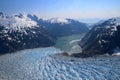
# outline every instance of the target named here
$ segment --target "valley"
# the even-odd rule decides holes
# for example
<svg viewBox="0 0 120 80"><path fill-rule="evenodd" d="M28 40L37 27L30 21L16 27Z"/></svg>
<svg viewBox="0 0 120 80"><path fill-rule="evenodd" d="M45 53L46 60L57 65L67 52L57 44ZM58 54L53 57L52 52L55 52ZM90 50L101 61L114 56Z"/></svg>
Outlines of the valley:
<svg viewBox="0 0 120 80"><path fill-rule="evenodd" d="M55 47L59 48L59 49L63 50L63 51L68 53L68 55L71 55L76 53L80 53L81 52L81 48L78 44L78 42L82 39L85 34L86 33L81 33L83 34L77 34L69 36L59 37L56 42Z"/></svg>
<svg viewBox="0 0 120 80"><path fill-rule="evenodd" d="M119 54L120 50L120 36L119 38L120 30L119 26L120 24L120 18L112 18L102 22L94 24L90 30L87 28L89 28L86 23L84 23L71 19L66 19L54 18L45 20L38 17L34 15L35 16L30 16L30 14L24 15L26 14L19 14L11 16L7 16L1 13L0 16L0 71L0 80L119 80L120 78L120 58Z"/></svg>

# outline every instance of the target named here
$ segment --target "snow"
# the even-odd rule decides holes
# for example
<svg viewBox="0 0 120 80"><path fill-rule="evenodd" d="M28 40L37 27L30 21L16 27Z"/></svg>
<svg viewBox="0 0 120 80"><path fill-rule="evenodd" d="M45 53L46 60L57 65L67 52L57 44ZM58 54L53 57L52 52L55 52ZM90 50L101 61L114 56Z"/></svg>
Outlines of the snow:
<svg viewBox="0 0 120 80"><path fill-rule="evenodd" d="M114 31L112 32L117 31L117 26L116 28L117 25L113 26L112 25L113 29L110 30Z"/></svg>
<svg viewBox="0 0 120 80"><path fill-rule="evenodd" d="M114 49L114 53L111 55L116 55L120 56L120 49L117 47L118 48Z"/></svg>
<svg viewBox="0 0 120 80"><path fill-rule="evenodd" d="M73 40L68 43L70 44L80 41L80 39L76 40Z"/></svg>
<svg viewBox="0 0 120 80"><path fill-rule="evenodd" d="M116 17L115 19L115 23L120 23L120 17Z"/></svg>
<svg viewBox="0 0 120 80"><path fill-rule="evenodd" d="M8 37L8 40L12 40L12 38Z"/></svg>
<svg viewBox="0 0 120 80"><path fill-rule="evenodd" d="M72 46L70 50L68 52L67 51L68 55L72 55L77 53L81 53L82 52L82 48L78 45L73 45L75 46Z"/></svg>
<svg viewBox="0 0 120 80"><path fill-rule="evenodd" d="M10 54L8 54L0 56L0 80L119 80L120 78L120 70L119 72L120 64L120 57L116 56L103 56L94 58L77 58L66 56L61 55L61 51L60 50L55 48L56 47L50 47L46 48L41 48L24 50L22 51Z"/></svg>
<svg viewBox="0 0 120 80"><path fill-rule="evenodd" d="M120 17L114 17L109 19L104 21L109 21L110 24L115 24L113 23L117 24L115 23L120 23ZM104 22L103 21L103 23L104 23Z"/></svg>
<svg viewBox="0 0 120 80"><path fill-rule="evenodd" d="M68 24L70 22L65 18L53 18L47 19L48 18L44 19L42 20L44 20L51 23L61 23Z"/></svg>
<svg viewBox="0 0 120 80"><path fill-rule="evenodd" d="M95 30L98 30L96 29L100 27L97 25L103 24L103 23L107 21L110 23L108 24L115 24L113 26L109 25L104 25L106 26L103 25L103 27L107 28L105 29L113 27L112 31L117 31L117 30L116 26L120 25L120 17L115 17L107 20L103 20L95 24L97 26L98 26L98 27L95 28Z"/></svg>
<svg viewBox="0 0 120 80"><path fill-rule="evenodd" d="M112 31L117 31L117 30L116 26L120 25L120 17L115 17L117 18L112 18L111 20L111 24L116 24L110 27L113 27Z"/></svg>
<svg viewBox="0 0 120 80"><path fill-rule="evenodd" d="M0 16L0 25L3 26L4 26L4 33L7 33L8 29L10 32L14 31L25 32L26 34L25 29L27 28L31 28L38 27L37 23L29 18L28 19L27 15L22 15L22 17L20 17L13 15L15 16L8 16L10 17L3 16L5 17Z"/></svg>
<svg viewBox="0 0 120 80"><path fill-rule="evenodd" d="M33 31L31 32L34 34L37 32Z"/></svg>
<svg viewBox="0 0 120 80"><path fill-rule="evenodd" d="M120 56L120 50L119 52L112 54L115 55Z"/></svg>
<svg viewBox="0 0 120 80"><path fill-rule="evenodd" d="M110 42L108 41L104 40L100 40L105 43Z"/></svg>
<svg viewBox="0 0 120 80"><path fill-rule="evenodd" d="M106 28L110 28L110 26L105 26Z"/></svg>

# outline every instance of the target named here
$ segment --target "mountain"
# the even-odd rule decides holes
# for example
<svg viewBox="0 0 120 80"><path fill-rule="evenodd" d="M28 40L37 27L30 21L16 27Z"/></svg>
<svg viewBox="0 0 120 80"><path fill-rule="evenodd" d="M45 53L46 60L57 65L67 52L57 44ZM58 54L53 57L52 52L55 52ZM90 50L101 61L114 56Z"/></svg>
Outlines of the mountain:
<svg viewBox="0 0 120 80"><path fill-rule="evenodd" d="M29 13L28 17L42 25L43 25L46 30L55 37L67 36L75 34L79 34L88 32L89 28L88 30L87 24L80 22L76 20L63 18L49 18L51 19L40 18L35 15L30 15Z"/></svg>
<svg viewBox="0 0 120 80"><path fill-rule="evenodd" d="M19 50L26 49L30 48L43 47L53 46L55 43L55 42L54 38L50 35L49 34L43 27L37 24L38 23L32 20L24 14L24 15L22 14L10 16L7 16L2 13L0 13L0 54L11 52L13 52Z"/></svg>
<svg viewBox="0 0 120 80"><path fill-rule="evenodd" d="M83 53L93 55L99 54L103 54L107 53L112 54L117 47L117 49L120 48L120 17L116 17L118 18L112 18L108 20L98 23L95 25L94 26L86 35L79 43L80 46L82 47Z"/></svg>

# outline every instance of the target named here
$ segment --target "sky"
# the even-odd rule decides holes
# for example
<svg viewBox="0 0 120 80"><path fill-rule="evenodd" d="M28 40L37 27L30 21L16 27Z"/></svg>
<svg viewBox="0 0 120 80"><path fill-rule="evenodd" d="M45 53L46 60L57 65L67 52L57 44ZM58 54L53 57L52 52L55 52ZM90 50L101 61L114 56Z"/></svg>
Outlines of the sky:
<svg viewBox="0 0 120 80"><path fill-rule="evenodd" d="M40 16L41 17L49 18L54 17L71 18L85 19L92 18L96 18L94 19L101 18L105 18L116 17L120 16L120 0L1 0L0 3L0 11L8 15L10 14L21 13L25 13L36 14Z"/></svg>

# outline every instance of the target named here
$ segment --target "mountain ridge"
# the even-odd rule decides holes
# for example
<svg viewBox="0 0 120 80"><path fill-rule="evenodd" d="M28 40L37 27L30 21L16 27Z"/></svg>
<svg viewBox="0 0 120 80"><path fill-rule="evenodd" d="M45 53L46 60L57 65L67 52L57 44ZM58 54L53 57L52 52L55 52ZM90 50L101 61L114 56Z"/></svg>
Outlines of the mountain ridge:
<svg viewBox="0 0 120 80"><path fill-rule="evenodd" d="M55 37L68 36L74 34L78 34L87 32L89 30L87 26L87 24L83 23L73 19L63 18L53 18L47 19L39 18L38 16L34 15L32 15L28 14L28 17L35 21L39 24L43 25L46 30L52 35Z"/></svg>
<svg viewBox="0 0 120 80"><path fill-rule="evenodd" d="M37 23L26 16L21 14L19 15L10 16L6 16L3 14L1 15L0 16L0 22L1 20L0 25L0 54L8 53L10 52L14 52L19 50L33 48L42 47L46 47L53 46L55 43L55 39L50 35L49 34L42 26L37 24Z"/></svg>
<svg viewBox="0 0 120 80"><path fill-rule="evenodd" d="M105 21L99 24L98 23L95 25L93 27L86 35L79 43L80 46L82 47L83 53L90 55L103 54L107 54L105 53L113 54L114 52L114 48L115 50L118 46L120 49L120 36L119 38L120 32L120 17L116 17L118 18L112 18Z"/></svg>

